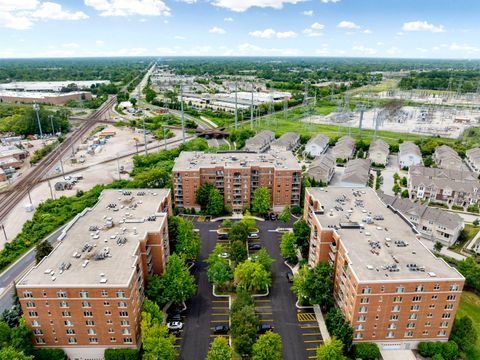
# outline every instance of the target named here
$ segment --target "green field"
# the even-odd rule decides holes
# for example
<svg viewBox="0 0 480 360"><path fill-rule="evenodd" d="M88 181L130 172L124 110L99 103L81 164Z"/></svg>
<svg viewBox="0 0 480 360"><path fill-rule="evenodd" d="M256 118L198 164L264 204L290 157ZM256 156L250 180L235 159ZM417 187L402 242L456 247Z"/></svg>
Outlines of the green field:
<svg viewBox="0 0 480 360"><path fill-rule="evenodd" d="M480 359L480 297L473 293L468 291L464 291L462 295L460 304L459 308L457 312L457 317L461 317L467 315L473 320L478 336L478 338L474 348L466 354L469 360Z"/></svg>

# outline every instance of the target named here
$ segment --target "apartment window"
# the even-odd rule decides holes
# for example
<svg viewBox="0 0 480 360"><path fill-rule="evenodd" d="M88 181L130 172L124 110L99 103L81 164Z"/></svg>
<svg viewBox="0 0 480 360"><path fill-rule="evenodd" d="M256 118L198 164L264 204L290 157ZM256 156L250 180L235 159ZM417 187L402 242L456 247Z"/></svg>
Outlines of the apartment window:
<svg viewBox="0 0 480 360"><path fill-rule="evenodd" d="M423 292L424 290L424 286L422 285L417 285L415 289L415 292Z"/></svg>
<svg viewBox="0 0 480 360"><path fill-rule="evenodd" d="M39 344L45 344L45 340L42 338L36 338L36 343Z"/></svg>
<svg viewBox="0 0 480 360"><path fill-rule="evenodd" d="M427 335L429 334L428 330L423 330L422 335L426 336Z"/></svg>
<svg viewBox="0 0 480 360"><path fill-rule="evenodd" d="M440 330L439 332L438 330L437 336L446 336L446 330Z"/></svg>
<svg viewBox="0 0 480 360"><path fill-rule="evenodd" d="M355 333L355 339L362 339L363 337L363 333Z"/></svg>
<svg viewBox="0 0 480 360"><path fill-rule="evenodd" d="M447 297L447 301L452 301L456 300L456 295L448 295Z"/></svg>
<svg viewBox="0 0 480 360"><path fill-rule="evenodd" d="M431 322L427 321L429 322L425 322L425 327L431 327Z"/></svg>
<svg viewBox="0 0 480 360"><path fill-rule="evenodd" d="M127 303L122 301L123 302L118 302L118 307L121 308L125 308L127 307Z"/></svg>
<svg viewBox="0 0 480 360"><path fill-rule="evenodd" d="M450 286L450 291L458 291L459 289L459 285L455 284Z"/></svg>
<svg viewBox="0 0 480 360"><path fill-rule="evenodd" d="M432 295L431 299L433 300L437 300L438 299L438 295Z"/></svg>
<svg viewBox="0 0 480 360"><path fill-rule="evenodd" d="M71 337L69 338L68 339L68 343L71 344L76 344L77 342L76 338Z"/></svg>
<svg viewBox="0 0 480 360"><path fill-rule="evenodd" d="M447 310L452 310L454 306L453 304L448 304L446 305L445 305L444 309Z"/></svg>
<svg viewBox="0 0 480 360"><path fill-rule="evenodd" d="M448 323L449 325L448 321L443 321L440 323L440 327L443 328L448 327Z"/></svg>
<svg viewBox="0 0 480 360"><path fill-rule="evenodd" d="M360 306L359 313L367 313L368 309L367 311L367 307L363 306L361 308Z"/></svg>
<svg viewBox="0 0 480 360"><path fill-rule="evenodd" d="M413 331L408 331L406 332L405 333L405 337L413 337Z"/></svg>
<svg viewBox="0 0 480 360"><path fill-rule="evenodd" d="M24 291L26 292L23 292L23 297L26 298L32 298L33 296L32 292L28 291Z"/></svg>
<svg viewBox="0 0 480 360"><path fill-rule="evenodd" d="M427 318L432 318L433 316L433 314L432 313L428 313L427 316Z"/></svg>
<svg viewBox="0 0 480 360"><path fill-rule="evenodd" d="M419 305L415 305L411 306L411 311L419 311L420 307Z"/></svg>
<svg viewBox="0 0 480 360"><path fill-rule="evenodd" d="M106 301L104 301L103 305L106 306L110 306L110 302Z"/></svg>
<svg viewBox="0 0 480 360"><path fill-rule="evenodd" d="M132 339L133 338L123 338L123 342L126 343L131 344L133 342Z"/></svg>
<svg viewBox="0 0 480 360"><path fill-rule="evenodd" d="M82 308L89 308L91 307L91 303L89 302L87 302L83 301L82 304Z"/></svg>
<svg viewBox="0 0 480 360"><path fill-rule="evenodd" d="M362 288L361 293L364 294L371 294L371 288Z"/></svg>
<svg viewBox="0 0 480 360"><path fill-rule="evenodd" d="M43 334L42 330L38 329L34 329L33 332L33 334L38 336L39 335L43 335Z"/></svg>
<svg viewBox="0 0 480 360"><path fill-rule="evenodd" d="M62 317L71 317L71 313L68 311L63 311L62 313Z"/></svg>
<svg viewBox="0 0 480 360"><path fill-rule="evenodd" d="M442 319L450 319L451 317L451 313L446 313L442 314Z"/></svg>
<svg viewBox="0 0 480 360"><path fill-rule="evenodd" d="M126 311L120 311L119 314L120 317L128 317L128 312Z"/></svg>
<svg viewBox="0 0 480 360"><path fill-rule="evenodd" d="M364 325L362 324L360 324L356 326L356 330L359 331L361 331L365 329Z"/></svg>
<svg viewBox="0 0 480 360"><path fill-rule="evenodd" d="M420 302L422 299L422 297L420 296L413 296L412 301L413 302Z"/></svg>
<svg viewBox="0 0 480 360"><path fill-rule="evenodd" d="M93 313L90 311L84 311L84 317L93 317Z"/></svg>
<svg viewBox="0 0 480 360"><path fill-rule="evenodd" d="M68 308L69 306L68 302L64 301L61 301L59 304L60 308Z"/></svg>
<svg viewBox="0 0 480 360"><path fill-rule="evenodd" d="M112 314L113 313L109 310L105 311L105 313L106 316L111 316Z"/></svg>
<svg viewBox="0 0 480 360"><path fill-rule="evenodd" d="M114 329L113 328L109 328L108 331L108 333L111 333L109 334L114 333Z"/></svg>
<svg viewBox="0 0 480 360"><path fill-rule="evenodd" d="M93 320L86 320L86 326L94 326L95 324Z"/></svg>
<svg viewBox="0 0 480 360"><path fill-rule="evenodd" d="M60 298L66 298L67 296L66 292L62 291L60 291L56 293L57 297Z"/></svg>
<svg viewBox="0 0 480 360"><path fill-rule="evenodd" d="M101 295L103 297L108 297L108 291L104 290L102 290Z"/></svg>
<svg viewBox="0 0 480 360"><path fill-rule="evenodd" d="M75 330L73 329L67 329L66 332L67 335L75 335Z"/></svg>
<svg viewBox="0 0 480 360"><path fill-rule="evenodd" d="M406 329L414 329L415 327L415 323L408 323L406 327L408 328Z"/></svg>
<svg viewBox="0 0 480 360"><path fill-rule="evenodd" d="M64 323L65 326L73 326L73 322L69 320L65 320Z"/></svg>
<svg viewBox="0 0 480 360"><path fill-rule="evenodd" d="M389 338L393 338L395 337L395 333L391 331L387 333L386 337Z"/></svg>
<svg viewBox="0 0 480 360"><path fill-rule="evenodd" d="M391 311L394 312L399 312L400 310L400 306L398 305L394 305L396 306L393 306Z"/></svg>
<svg viewBox="0 0 480 360"><path fill-rule="evenodd" d="M121 320L121 326L129 326L130 325L128 320Z"/></svg>
<svg viewBox="0 0 480 360"><path fill-rule="evenodd" d="M412 313L414 314L410 314L408 319L411 320L417 320L418 316L418 314L416 313Z"/></svg>
<svg viewBox="0 0 480 360"><path fill-rule="evenodd" d="M396 323L391 323L388 325L388 329L393 330L397 328L397 327Z"/></svg>
<svg viewBox="0 0 480 360"><path fill-rule="evenodd" d="M106 321L107 325L112 325L113 323L113 321L112 320L108 320Z"/></svg>
<svg viewBox="0 0 480 360"><path fill-rule="evenodd" d="M116 297L119 298L125 298L126 296L125 297L125 292L123 291L117 291L116 293Z"/></svg>
<svg viewBox="0 0 480 360"><path fill-rule="evenodd" d="M96 335L96 333L95 329L91 328L89 328L87 332L88 335Z"/></svg>
<svg viewBox="0 0 480 360"><path fill-rule="evenodd" d="M390 318L391 321L397 321L399 318L398 314L393 314L395 315L391 315Z"/></svg>
<svg viewBox="0 0 480 360"><path fill-rule="evenodd" d="M92 343L98 343L98 338L89 338L89 342Z"/></svg>
<svg viewBox="0 0 480 360"><path fill-rule="evenodd" d="M35 308L35 303L30 301L28 302L26 302L26 307L29 308Z"/></svg>
<svg viewBox="0 0 480 360"><path fill-rule="evenodd" d="M368 304L369 302L369 298L361 298L361 304Z"/></svg>
<svg viewBox="0 0 480 360"><path fill-rule="evenodd" d="M89 296L89 295L88 291L80 291L79 296L80 294L80 298L88 298Z"/></svg>
<svg viewBox="0 0 480 360"><path fill-rule="evenodd" d="M359 322L365 322L366 320L366 316L362 315L358 317L357 320Z"/></svg>
<svg viewBox="0 0 480 360"><path fill-rule="evenodd" d="M116 338L115 337L111 337L110 340L110 342L116 342Z"/></svg>
<svg viewBox="0 0 480 360"><path fill-rule="evenodd" d="M393 298L393 302L396 303L401 303L403 300L404 299L400 296L396 296Z"/></svg>
<svg viewBox="0 0 480 360"><path fill-rule="evenodd" d="M440 285L439 284L435 284L433 288L434 291L436 291L440 290Z"/></svg>
<svg viewBox="0 0 480 360"><path fill-rule="evenodd" d="M38 317L38 313L34 311L30 311L29 313L28 311L29 317Z"/></svg>
<svg viewBox="0 0 480 360"><path fill-rule="evenodd" d="M34 327L39 327L40 325L41 324L37 321L35 320L31 322L33 328Z"/></svg>
<svg viewBox="0 0 480 360"><path fill-rule="evenodd" d="M123 328L122 331L122 335L131 335L130 329L128 328Z"/></svg>
<svg viewBox="0 0 480 360"><path fill-rule="evenodd" d="M403 293L405 292L405 288L402 286L398 287L397 287L395 291L397 293Z"/></svg>
<svg viewBox="0 0 480 360"><path fill-rule="evenodd" d="M429 307L429 309L435 309L436 307L436 305L434 304L430 304Z"/></svg>

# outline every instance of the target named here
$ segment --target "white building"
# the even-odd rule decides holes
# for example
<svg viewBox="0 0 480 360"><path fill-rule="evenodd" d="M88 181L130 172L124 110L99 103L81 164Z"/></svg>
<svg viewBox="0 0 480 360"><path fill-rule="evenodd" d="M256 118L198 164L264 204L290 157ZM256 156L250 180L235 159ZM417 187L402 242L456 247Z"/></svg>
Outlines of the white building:
<svg viewBox="0 0 480 360"><path fill-rule="evenodd" d="M307 143L305 147L304 154L309 156L314 157L318 156L322 154L327 150L329 142L329 137L323 134L318 134L310 139Z"/></svg>
<svg viewBox="0 0 480 360"><path fill-rule="evenodd" d="M399 147L398 159L400 168L414 166L412 165L417 165L422 164L422 157L420 149L417 145L412 142L402 142Z"/></svg>

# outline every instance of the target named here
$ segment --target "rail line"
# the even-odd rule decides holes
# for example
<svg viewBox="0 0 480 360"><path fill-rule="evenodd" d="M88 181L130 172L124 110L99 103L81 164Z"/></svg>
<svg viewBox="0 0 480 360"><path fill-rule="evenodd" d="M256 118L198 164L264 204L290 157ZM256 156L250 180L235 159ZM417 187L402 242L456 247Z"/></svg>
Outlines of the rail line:
<svg viewBox="0 0 480 360"><path fill-rule="evenodd" d="M97 123L102 122L102 118L116 102L116 96L112 96L84 122L81 125L78 129L69 136L53 151L48 154L18 182L1 198L0 217L0 222L2 222L11 210L26 196L30 189L40 182L47 173L51 166L63 158L70 148L78 141Z"/></svg>

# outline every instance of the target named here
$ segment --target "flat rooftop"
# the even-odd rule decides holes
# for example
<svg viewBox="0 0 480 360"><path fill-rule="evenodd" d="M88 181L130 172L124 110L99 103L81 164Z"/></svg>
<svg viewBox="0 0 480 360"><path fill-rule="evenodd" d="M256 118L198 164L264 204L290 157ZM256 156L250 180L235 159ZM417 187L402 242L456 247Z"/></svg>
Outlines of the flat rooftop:
<svg viewBox="0 0 480 360"><path fill-rule="evenodd" d="M273 167L279 170L292 170L301 171L300 165L294 155L290 152L285 151L279 152L260 153L248 152L226 152L216 153L194 152L187 152L183 151L175 161L173 171L184 171L191 170L193 171L201 169L222 167L232 169L237 169L248 168L253 166L264 167Z"/></svg>
<svg viewBox="0 0 480 360"><path fill-rule="evenodd" d="M440 279L463 279L462 275L444 261L431 253L429 249L418 240L415 228L403 218L385 205L379 198L374 190L370 188L354 188L329 187L325 188L307 188L308 192L323 206L323 211L316 211L316 216L323 228L334 228L340 237L342 243L346 250L351 265L361 282L380 281L416 280L420 281Z"/></svg>
<svg viewBox="0 0 480 360"><path fill-rule="evenodd" d="M128 284L132 275L136 261L135 253L140 240L143 240L148 232L158 232L169 214L158 212L160 204L169 194L169 189L130 189L128 190L104 190L101 195L95 207L77 216L64 230L62 240L49 255L33 268L18 282L18 286L36 287L49 286L59 287L86 286L92 287L99 286L111 286ZM62 264L70 266L62 271ZM103 278L108 280L104 284L99 281ZM114 224L110 228L109 221Z"/></svg>

